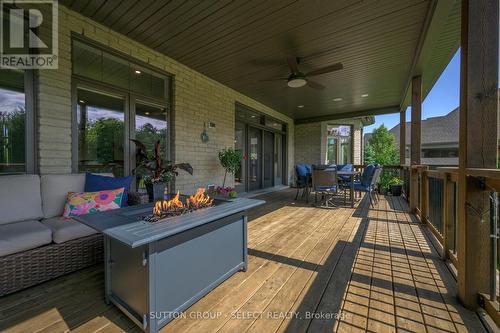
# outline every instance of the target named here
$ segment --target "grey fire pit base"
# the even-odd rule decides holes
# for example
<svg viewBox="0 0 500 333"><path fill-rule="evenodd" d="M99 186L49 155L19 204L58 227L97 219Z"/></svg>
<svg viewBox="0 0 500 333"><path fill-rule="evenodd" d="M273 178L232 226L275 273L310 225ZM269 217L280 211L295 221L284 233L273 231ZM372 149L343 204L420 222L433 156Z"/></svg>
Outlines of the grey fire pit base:
<svg viewBox="0 0 500 333"><path fill-rule="evenodd" d="M142 217L152 211L152 204L133 206L120 209L74 217L79 221L103 233L105 242L105 300L116 305L146 332L156 332L198 300L236 272L247 270L247 219L244 212L265 202L261 200L239 198L226 201L218 200L215 206L194 211L188 214L170 218L154 223L145 222Z"/></svg>
<svg viewBox="0 0 500 333"><path fill-rule="evenodd" d="M155 332L182 313L186 309L236 272L247 270L247 218L238 213L215 221L136 248L132 248L105 235L106 293L106 300L113 303L129 316L132 320L146 331Z"/></svg>

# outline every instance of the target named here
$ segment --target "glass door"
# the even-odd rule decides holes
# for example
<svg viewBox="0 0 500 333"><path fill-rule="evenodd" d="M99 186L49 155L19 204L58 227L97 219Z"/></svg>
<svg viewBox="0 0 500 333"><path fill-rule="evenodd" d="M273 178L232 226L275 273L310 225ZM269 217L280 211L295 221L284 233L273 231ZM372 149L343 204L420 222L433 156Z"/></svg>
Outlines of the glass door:
<svg viewBox="0 0 500 333"><path fill-rule="evenodd" d="M116 176L122 176L129 171L125 169L124 157L125 155L125 107L126 97L122 96L78 88L77 95L76 119L78 131L77 135L78 145L78 172L112 173Z"/></svg>
<svg viewBox="0 0 500 333"><path fill-rule="evenodd" d="M246 190L245 178L246 170L246 162L247 158L245 146L246 146L245 124L240 122L236 122L235 129L235 150L240 153L243 158L241 162L240 167L235 173L234 182L235 180L235 190L238 192L245 192Z"/></svg>
<svg viewBox="0 0 500 333"><path fill-rule="evenodd" d="M250 127L248 129L248 141L249 145L248 158L248 185L249 191L256 190L261 188L262 180L262 160L261 156L262 148L262 131L256 128Z"/></svg>
<svg viewBox="0 0 500 333"><path fill-rule="evenodd" d="M263 131L264 136L263 137L263 187L265 188L273 186L274 182L274 133L267 131Z"/></svg>
<svg viewBox="0 0 500 333"><path fill-rule="evenodd" d="M282 185L283 183L283 136L280 134L275 133L277 134L274 134L274 185Z"/></svg>

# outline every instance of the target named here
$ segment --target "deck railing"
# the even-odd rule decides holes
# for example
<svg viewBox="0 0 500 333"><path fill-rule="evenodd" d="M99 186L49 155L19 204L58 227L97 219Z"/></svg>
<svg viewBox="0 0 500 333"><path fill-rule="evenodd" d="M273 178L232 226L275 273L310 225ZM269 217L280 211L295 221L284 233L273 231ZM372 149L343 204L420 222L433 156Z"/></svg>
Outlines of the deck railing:
<svg viewBox="0 0 500 333"><path fill-rule="evenodd" d="M416 183L412 186L418 186L419 194L416 203L415 213L427 226L442 247L442 258L450 261L457 268L459 263L457 255L458 243L458 216L457 212L458 204L458 167L439 167L434 170L429 170L428 166L402 166L402 175L405 182L404 187L407 199L410 198L411 172L417 172ZM499 233L498 219L500 215L500 174L500 169L485 169L467 168L466 177L476 179L481 185L482 190L490 195L489 206L482 209L489 209L489 221L483 221L490 224L490 239L484 241L490 241L491 254L490 285L489 295L481 295L486 303L485 307L488 312L496 312L496 318L500 318L498 301L500 297L498 282L500 278L500 245L498 241Z"/></svg>

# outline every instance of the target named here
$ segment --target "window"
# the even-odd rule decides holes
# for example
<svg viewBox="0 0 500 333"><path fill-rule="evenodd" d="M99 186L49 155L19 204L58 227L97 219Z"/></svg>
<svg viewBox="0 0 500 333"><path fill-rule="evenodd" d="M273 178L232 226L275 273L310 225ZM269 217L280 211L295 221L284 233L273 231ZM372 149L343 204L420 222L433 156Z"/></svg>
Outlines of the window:
<svg viewBox="0 0 500 333"><path fill-rule="evenodd" d="M79 88L78 93L77 115L78 133L78 172L112 173L116 176L124 176L124 99L119 96L114 96L91 91Z"/></svg>
<svg viewBox="0 0 500 333"><path fill-rule="evenodd" d="M351 143L352 139L351 132L351 126L347 125L337 125L333 126L327 126L326 159L326 164L346 164L351 163L352 159L351 152L352 152Z"/></svg>
<svg viewBox="0 0 500 333"><path fill-rule="evenodd" d="M31 72L27 72L20 70L1 69L0 72L0 174L8 174L17 173L34 172L34 159L32 154L34 147L32 140L33 134L33 119L32 104L29 98L32 94L31 84L27 85L24 83L31 78Z"/></svg>
<svg viewBox="0 0 500 333"><path fill-rule="evenodd" d="M73 91L75 103L74 136L75 136L73 166L74 172L99 172L112 173L116 176L130 175L136 166L134 143L129 140L134 138L144 143L151 153L155 142L159 141L163 158L168 159L168 114L170 99L170 76L155 72L145 65L137 64L124 58L78 40L73 40ZM136 188L144 188L144 184L140 176L136 178Z"/></svg>

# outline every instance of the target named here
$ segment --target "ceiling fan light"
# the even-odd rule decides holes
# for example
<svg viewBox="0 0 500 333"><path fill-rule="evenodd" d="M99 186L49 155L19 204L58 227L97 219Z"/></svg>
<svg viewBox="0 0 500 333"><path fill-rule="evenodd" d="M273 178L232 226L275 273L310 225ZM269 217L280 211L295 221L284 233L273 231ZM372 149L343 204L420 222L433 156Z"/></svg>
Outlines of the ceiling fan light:
<svg viewBox="0 0 500 333"><path fill-rule="evenodd" d="M307 84L307 80L303 78L293 78L289 80L288 79L287 85L292 88L297 88L305 86Z"/></svg>

